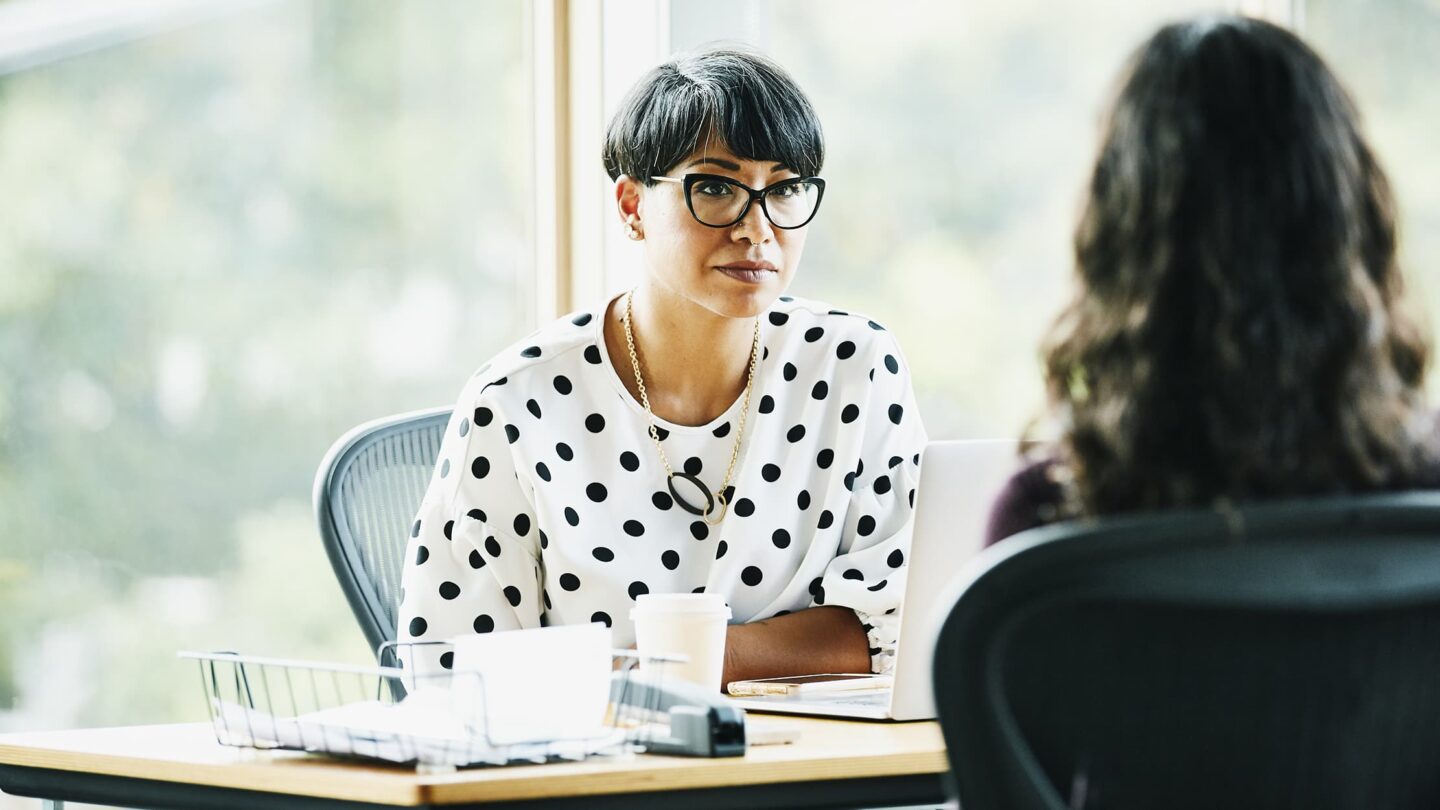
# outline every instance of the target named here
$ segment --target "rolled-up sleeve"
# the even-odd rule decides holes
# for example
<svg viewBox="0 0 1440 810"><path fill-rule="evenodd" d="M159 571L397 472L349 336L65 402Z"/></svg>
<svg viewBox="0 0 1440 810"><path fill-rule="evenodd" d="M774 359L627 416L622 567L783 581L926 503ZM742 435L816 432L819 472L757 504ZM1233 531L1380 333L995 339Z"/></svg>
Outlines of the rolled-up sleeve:
<svg viewBox="0 0 1440 810"><path fill-rule="evenodd" d="M927 439L914 397L908 367L896 343L886 332L881 350L877 353L860 456L855 470L846 479L851 492L839 551L826 569L811 604L839 605L852 608L868 635L872 671L879 673L891 671L899 628L899 609L904 591L920 456Z"/></svg>
<svg viewBox="0 0 1440 810"><path fill-rule="evenodd" d="M485 394L486 384L477 378L465 388L450 419L426 494L411 526L402 573L397 638L401 643L443 641L465 634L540 627L542 613L538 538L541 534L531 499L518 475L505 415L496 401ZM401 662L419 672L451 668L449 652L418 645L406 648Z"/></svg>

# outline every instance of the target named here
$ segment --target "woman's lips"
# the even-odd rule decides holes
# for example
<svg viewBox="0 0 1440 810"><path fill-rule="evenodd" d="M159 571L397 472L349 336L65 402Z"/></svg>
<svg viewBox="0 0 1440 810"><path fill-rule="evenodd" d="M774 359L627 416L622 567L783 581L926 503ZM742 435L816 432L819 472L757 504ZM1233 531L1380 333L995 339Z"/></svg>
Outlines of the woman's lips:
<svg viewBox="0 0 1440 810"><path fill-rule="evenodd" d="M726 267L719 267L718 270L729 277L745 283L760 283L775 271L757 270L750 270Z"/></svg>
<svg viewBox="0 0 1440 810"><path fill-rule="evenodd" d="M745 262L715 267L718 271L738 281L753 284L761 283L768 277L776 272L775 268L768 263L758 263Z"/></svg>

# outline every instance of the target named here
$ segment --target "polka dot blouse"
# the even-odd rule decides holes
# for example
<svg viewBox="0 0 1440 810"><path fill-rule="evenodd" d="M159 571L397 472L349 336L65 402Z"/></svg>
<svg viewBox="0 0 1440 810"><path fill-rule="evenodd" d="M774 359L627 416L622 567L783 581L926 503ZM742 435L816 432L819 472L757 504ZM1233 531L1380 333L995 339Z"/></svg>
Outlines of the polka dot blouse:
<svg viewBox="0 0 1440 810"><path fill-rule="evenodd" d="M760 620L819 605L840 605L854 610L869 636L873 670L884 673L893 663L920 452L926 440L904 359L892 335L875 322L813 302L783 296L761 319L761 356L725 520L712 528L673 502L642 406L629 394L603 346L603 308L562 318L505 351L481 368L461 392L407 547L398 630L399 640L445 640L462 634L600 621L611 627L617 647L635 641L629 613L641 593L722 593L736 623ZM730 461L743 396L706 426L683 426L655 419L670 463L717 488ZM451 662L417 654L415 664L424 669ZM680 494L692 497L693 489L677 482Z"/></svg>

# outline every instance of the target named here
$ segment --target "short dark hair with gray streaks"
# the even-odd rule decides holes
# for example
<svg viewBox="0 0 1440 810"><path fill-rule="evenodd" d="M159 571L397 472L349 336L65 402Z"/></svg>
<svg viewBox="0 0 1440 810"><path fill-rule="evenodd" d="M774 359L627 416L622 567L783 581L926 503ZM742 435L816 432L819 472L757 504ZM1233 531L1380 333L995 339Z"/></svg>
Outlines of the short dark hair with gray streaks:
<svg viewBox="0 0 1440 810"><path fill-rule="evenodd" d="M684 158L702 148L707 139L714 139L740 158L778 162L802 176L818 175L824 162L824 142L820 122L809 99L785 70L763 55L740 47L728 46L681 54L654 68L630 90L607 129L603 153L604 166L612 181L623 174L652 186L651 176L668 174Z"/></svg>

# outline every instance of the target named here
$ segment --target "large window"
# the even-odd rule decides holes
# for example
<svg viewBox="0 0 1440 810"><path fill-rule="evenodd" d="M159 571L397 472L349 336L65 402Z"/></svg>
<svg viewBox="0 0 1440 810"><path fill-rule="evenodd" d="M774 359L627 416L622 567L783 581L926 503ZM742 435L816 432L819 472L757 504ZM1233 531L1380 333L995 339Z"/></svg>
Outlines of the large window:
<svg viewBox="0 0 1440 810"><path fill-rule="evenodd" d="M353 424L388 413L449 402L485 355L533 327L530 73L523 2L308 0L301 2L225 2L202 20L189 2L183 22L159 20L142 37L125 25L88 24L82 41L4 61L0 87L0 412L0 729L196 720L201 710L193 668L174 659L177 648L235 648L254 653L363 661L370 657L319 544L308 497L316 466L330 442Z"/></svg>

